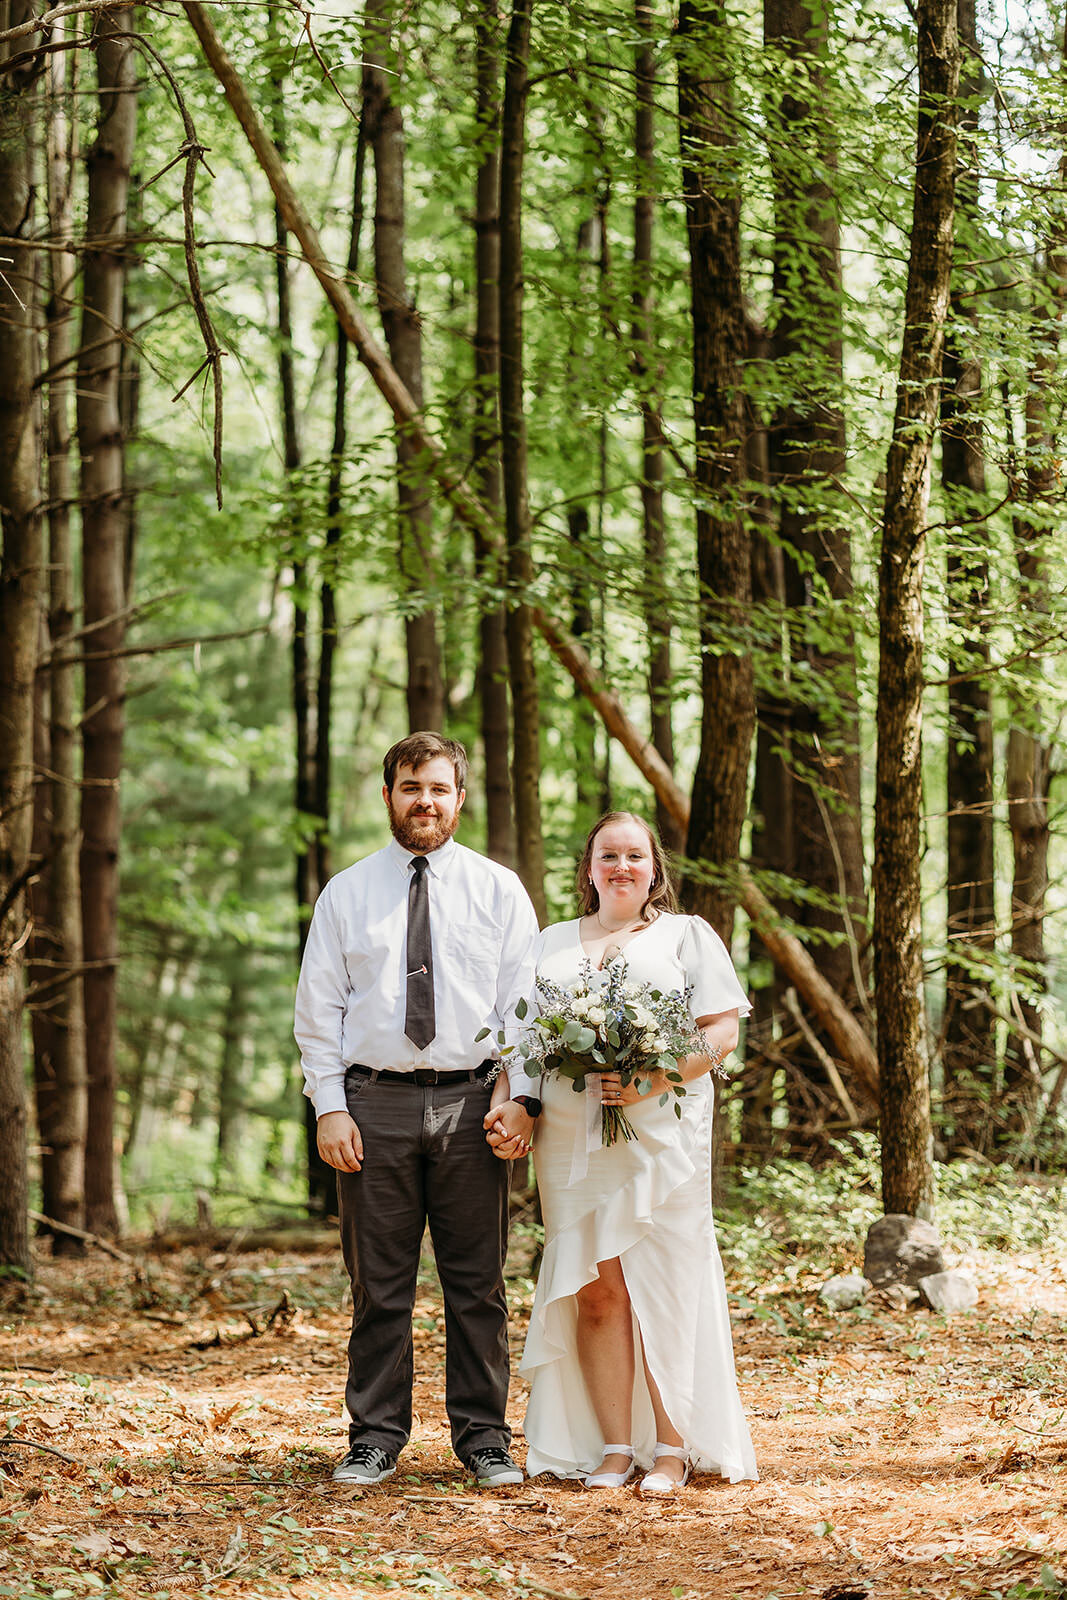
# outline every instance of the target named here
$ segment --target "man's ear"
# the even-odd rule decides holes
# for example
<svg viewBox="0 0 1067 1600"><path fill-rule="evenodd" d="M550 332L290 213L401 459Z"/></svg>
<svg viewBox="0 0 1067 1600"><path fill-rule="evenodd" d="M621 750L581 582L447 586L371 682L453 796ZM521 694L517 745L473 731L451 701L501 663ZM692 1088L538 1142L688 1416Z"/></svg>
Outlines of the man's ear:
<svg viewBox="0 0 1067 1600"><path fill-rule="evenodd" d="M387 808L390 808L391 797L389 788L383 784L382 792L383 800Z"/></svg>
<svg viewBox="0 0 1067 1600"><path fill-rule="evenodd" d="M459 790L457 808L457 813L461 810L466 797L466 791L465 788Z"/></svg>

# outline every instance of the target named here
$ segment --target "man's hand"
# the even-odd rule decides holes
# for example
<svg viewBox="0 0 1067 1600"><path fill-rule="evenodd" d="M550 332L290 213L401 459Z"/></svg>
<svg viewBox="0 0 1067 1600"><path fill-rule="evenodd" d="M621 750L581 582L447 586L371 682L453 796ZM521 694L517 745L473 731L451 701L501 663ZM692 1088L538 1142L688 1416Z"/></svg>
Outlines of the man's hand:
<svg viewBox="0 0 1067 1600"><path fill-rule="evenodd" d="M317 1145L320 1156L330 1166L342 1172L357 1172L361 1170L364 1152L362 1138L358 1127L347 1111L338 1111L325 1114L317 1120Z"/></svg>
<svg viewBox="0 0 1067 1600"><path fill-rule="evenodd" d="M487 1141L496 1155L502 1160L512 1160L522 1157L528 1152L536 1120L528 1115L524 1107L511 1100L507 1100L490 1109L482 1121L487 1133Z"/></svg>

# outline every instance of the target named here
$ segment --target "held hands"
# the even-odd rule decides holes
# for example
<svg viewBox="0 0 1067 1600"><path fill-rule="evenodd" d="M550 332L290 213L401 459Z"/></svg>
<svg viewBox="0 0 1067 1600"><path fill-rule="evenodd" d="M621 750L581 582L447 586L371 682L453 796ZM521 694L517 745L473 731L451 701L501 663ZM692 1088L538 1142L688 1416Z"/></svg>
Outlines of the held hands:
<svg viewBox="0 0 1067 1600"><path fill-rule="evenodd" d="M357 1172L361 1170L364 1152L362 1137L356 1123L345 1110L325 1114L317 1120L317 1145L320 1156L330 1166L342 1172Z"/></svg>
<svg viewBox="0 0 1067 1600"><path fill-rule="evenodd" d="M510 1100L506 1100L492 1107L483 1120L488 1144L498 1158L505 1160L514 1160L525 1156L529 1151L534 1128L534 1121L523 1107Z"/></svg>

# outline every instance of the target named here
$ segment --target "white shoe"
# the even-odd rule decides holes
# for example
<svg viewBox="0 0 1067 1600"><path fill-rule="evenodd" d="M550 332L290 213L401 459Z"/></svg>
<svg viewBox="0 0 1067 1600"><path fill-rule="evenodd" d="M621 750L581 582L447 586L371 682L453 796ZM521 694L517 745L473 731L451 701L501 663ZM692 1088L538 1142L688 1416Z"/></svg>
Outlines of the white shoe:
<svg viewBox="0 0 1067 1600"><path fill-rule="evenodd" d="M688 1482L691 1470L688 1448L684 1447L675 1447L656 1442L654 1453L653 1470L644 1477L639 1485L641 1493L656 1496L669 1496L674 1494ZM685 1463L683 1475L680 1479L675 1479L661 1472L655 1472L655 1463L663 1457L668 1457L680 1460Z"/></svg>
<svg viewBox="0 0 1067 1600"><path fill-rule="evenodd" d="M618 1488L624 1486L632 1476L635 1470L633 1447L629 1445L612 1444L604 1446L603 1459L611 1455L625 1455L629 1457L629 1464L625 1472L599 1472L586 1476L583 1481L587 1488L598 1489Z"/></svg>

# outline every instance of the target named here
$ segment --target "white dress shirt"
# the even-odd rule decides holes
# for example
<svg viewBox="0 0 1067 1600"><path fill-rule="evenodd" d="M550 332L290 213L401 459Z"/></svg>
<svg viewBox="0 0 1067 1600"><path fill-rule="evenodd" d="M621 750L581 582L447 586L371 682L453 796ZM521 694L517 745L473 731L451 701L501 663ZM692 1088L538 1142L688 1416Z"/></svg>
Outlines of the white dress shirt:
<svg viewBox="0 0 1067 1600"><path fill-rule="evenodd" d="M537 921L529 898L516 873L451 840L427 855L436 1035L422 1050L405 1035L407 906L413 856L394 839L383 849L345 869L328 882L317 901L303 959L297 991L294 1032L301 1051L306 1093L319 1116L347 1109L344 1088L345 1069L354 1062L382 1070L405 1071L427 1066L445 1072L471 1069L500 1053L496 1035L504 1029L508 1040L518 1034L514 1005L533 994ZM537 1095L537 1084L523 1073L518 1055L508 1071L512 1092ZM476 1043L476 1035L487 1026L491 1037Z"/></svg>

